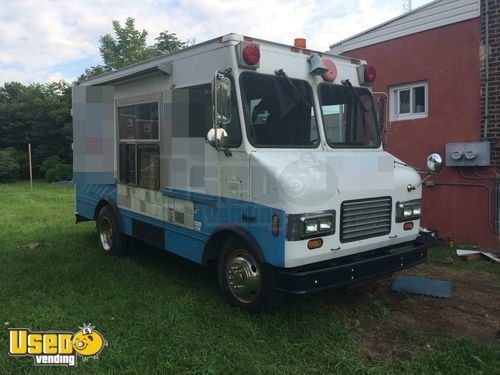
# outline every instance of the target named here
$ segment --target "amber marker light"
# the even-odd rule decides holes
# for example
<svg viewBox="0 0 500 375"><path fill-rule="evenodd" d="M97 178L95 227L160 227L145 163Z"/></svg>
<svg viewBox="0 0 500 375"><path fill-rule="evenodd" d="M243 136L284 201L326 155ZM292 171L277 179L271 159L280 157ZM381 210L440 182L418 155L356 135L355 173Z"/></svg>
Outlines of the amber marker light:
<svg viewBox="0 0 500 375"><path fill-rule="evenodd" d="M308 241L308 245L307 245L309 250L313 250L319 248L323 245L323 239L319 238L315 239L313 239Z"/></svg>
<svg viewBox="0 0 500 375"><path fill-rule="evenodd" d="M414 225L414 223L412 222L405 222L403 226L403 229L406 231L413 229Z"/></svg>

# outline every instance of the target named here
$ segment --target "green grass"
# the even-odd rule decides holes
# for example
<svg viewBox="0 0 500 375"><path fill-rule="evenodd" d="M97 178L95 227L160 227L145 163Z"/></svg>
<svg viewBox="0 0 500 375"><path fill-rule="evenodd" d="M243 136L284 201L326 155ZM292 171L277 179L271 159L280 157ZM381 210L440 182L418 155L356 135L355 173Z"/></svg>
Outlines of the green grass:
<svg viewBox="0 0 500 375"><path fill-rule="evenodd" d="M113 258L101 253L97 245L94 223L74 224L74 194L73 187L36 183L31 193L26 183L0 184L0 328L0 374L14 373L67 371L66 368L34 368L32 358L13 358L8 356L7 327L25 327L34 330L59 330L74 331L84 322L92 322L110 343L97 360L80 361L75 372L92 373L400 373L493 373L500 368L500 347L496 343L486 347L479 346L466 339L425 338L431 349L421 350L422 335L409 329L405 343L414 353L412 359L388 363L382 361L368 362L361 355L364 343L362 328L366 323L386 318L390 313L384 303L365 294L356 295L324 293L302 297L288 297L275 313L253 316L238 311L222 302L213 276L204 273L201 267L159 250L141 246L128 258ZM30 249L27 244L40 243L38 248Z"/></svg>
<svg viewBox="0 0 500 375"><path fill-rule="evenodd" d="M484 261L468 261L459 259L456 255L456 249L471 249L471 246L459 246L451 248L443 246L436 246L429 251L428 259L432 264L439 265L445 265L453 269L460 270L468 270L480 272L486 272L492 274L500 280L500 265L492 261L482 260Z"/></svg>

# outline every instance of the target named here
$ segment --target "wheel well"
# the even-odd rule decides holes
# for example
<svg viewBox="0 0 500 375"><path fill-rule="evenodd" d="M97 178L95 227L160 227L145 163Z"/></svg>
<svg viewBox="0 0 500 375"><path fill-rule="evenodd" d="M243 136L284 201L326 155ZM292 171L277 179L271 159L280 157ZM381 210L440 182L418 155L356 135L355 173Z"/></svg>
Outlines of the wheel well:
<svg viewBox="0 0 500 375"><path fill-rule="evenodd" d="M203 261L203 265L206 266L210 263L218 258L218 256L222 249L223 245L231 236L235 235L235 232L228 230L221 230L211 236L209 240L205 246Z"/></svg>
<svg viewBox="0 0 500 375"><path fill-rule="evenodd" d="M100 200L96 206L94 213L94 221L96 221L97 223L98 216L101 209L106 206L109 206L115 217L118 223L119 230L123 233L124 232L124 228L122 218L119 210L116 204L112 199L105 197L104 198Z"/></svg>
<svg viewBox="0 0 500 375"><path fill-rule="evenodd" d="M247 244L254 251L257 258L260 262L265 262L265 258L259 245L252 235L242 228L238 227L231 227L227 228L222 228L214 232L209 239L205 247L203 258L203 265L206 266L217 259L222 249L224 243L231 237L235 236L239 238Z"/></svg>
<svg viewBox="0 0 500 375"><path fill-rule="evenodd" d="M105 200L100 200L96 206L93 217L94 221L98 221L97 220L99 213L103 207L109 205L109 203Z"/></svg>

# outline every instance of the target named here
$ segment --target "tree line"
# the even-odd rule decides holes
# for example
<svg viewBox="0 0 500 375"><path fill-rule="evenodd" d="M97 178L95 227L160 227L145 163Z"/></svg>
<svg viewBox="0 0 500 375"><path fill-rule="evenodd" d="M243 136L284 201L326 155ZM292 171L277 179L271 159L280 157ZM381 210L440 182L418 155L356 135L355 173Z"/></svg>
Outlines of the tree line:
<svg viewBox="0 0 500 375"><path fill-rule="evenodd" d="M58 180L71 177L72 152L71 148L72 140L71 95L71 83L64 81L59 82L24 84L17 82L6 82L0 88L0 182L14 180L28 177L28 156L27 151L28 143L32 144L32 153L33 173L35 178L45 177L49 180ZM79 81L138 62L192 45L194 41L181 41L174 32L163 31L157 36L153 45L147 45L148 31L136 29L134 18L128 17L123 26L116 20L112 22L113 34L106 34L100 37L100 53L103 63L86 69L76 80Z"/></svg>

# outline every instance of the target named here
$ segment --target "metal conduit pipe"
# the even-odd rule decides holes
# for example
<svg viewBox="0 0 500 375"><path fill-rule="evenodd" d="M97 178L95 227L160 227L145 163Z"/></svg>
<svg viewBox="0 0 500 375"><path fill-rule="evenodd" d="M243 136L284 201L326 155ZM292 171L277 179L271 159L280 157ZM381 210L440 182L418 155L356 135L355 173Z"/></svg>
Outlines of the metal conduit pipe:
<svg viewBox="0 0 500 375"><path fill-rule="evenodd" d="M492 202L491 195L491 188L488 186L484 184L474 183L448 183L434 182L434 186L455 186L474 187L478 187L486 189L488 193L488 223L492 232L496 234L497 233L492 223L491 210L492 212L491 200Z"/></svg>
<svg viewBox="0 0 500 375"><path fill-rule="evenodd" d="M500 179L500 173L497 172L495 168L491 168L488 170L492 170L491 171L496 174L494 175L483 175L479 174L477 170L474 170L474 174L478 177L483 178ZM468 178L470 177L465 177Z"/></svg>
<svg viewBox="0 0 500 375"><path fill-rule="evenodd" d="M490 169L495 173L495 175L485 176L486 175L481 175L474 169L475 176L466 176L463 170L460 171L461 176L466 179L481 180L489 180L495 182L495 200L496 204L495 215L495 230L494 232L498 234L500 240L500 179L500 175L495 168ZM491 218L491 212L492 208L491 204L489 204L489 217ZM490 219L490 229L491 227L491 219ZM490 195L489 195L491 200L491 193Z"/></svg>
<svg viewBox="0 0 500 375"><path fill-rule="evenodd" d="M495 181L499 179L500 179L500 175L493 176L478 175L480 174L474 173L476 174L475 176L471 176L465 175L464 171L462 170L461 169L460 173L463 178L467 179L471 179L478 180L476 179L483 180L488 180Z"/></svg>

